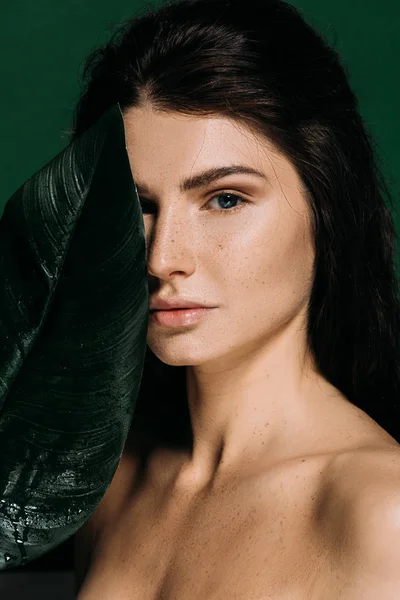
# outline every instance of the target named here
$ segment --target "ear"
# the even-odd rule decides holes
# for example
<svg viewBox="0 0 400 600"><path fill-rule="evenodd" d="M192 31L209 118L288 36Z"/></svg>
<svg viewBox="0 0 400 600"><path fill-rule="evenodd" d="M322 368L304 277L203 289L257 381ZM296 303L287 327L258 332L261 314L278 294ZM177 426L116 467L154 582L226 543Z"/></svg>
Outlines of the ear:
<svg viewBox="0 0 400 600"><path fill-rule="evenodd" d="M0 223L0 457L0 570L21 565L47 552L73 535L92 514L104 495L118 466L129 430L139 390L145 358L148 316L148 298L144 224L126 149L123 117L119 105L114 105L89 129L24 184L7 202Z"/></svg>

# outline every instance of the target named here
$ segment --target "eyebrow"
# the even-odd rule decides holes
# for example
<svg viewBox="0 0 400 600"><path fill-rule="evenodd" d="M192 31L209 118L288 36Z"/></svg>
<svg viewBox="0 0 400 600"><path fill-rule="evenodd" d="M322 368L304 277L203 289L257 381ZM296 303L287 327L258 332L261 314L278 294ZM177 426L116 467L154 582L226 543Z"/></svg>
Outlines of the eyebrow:
<svg viewBox="0 0 400 600"><path fill-rule="evenodd" d="M199 188L205 187L210 184L219 179L234 174L246 174L255 175L267 181L269 180L264 173L251 167L244 165L228 165L230 166L216 167L212 168L199 173L193 176L188 177L182 180L180 184L180 192L188 191ZM150 193L148 187L135 181L136 187L139 193Z"/></svg>

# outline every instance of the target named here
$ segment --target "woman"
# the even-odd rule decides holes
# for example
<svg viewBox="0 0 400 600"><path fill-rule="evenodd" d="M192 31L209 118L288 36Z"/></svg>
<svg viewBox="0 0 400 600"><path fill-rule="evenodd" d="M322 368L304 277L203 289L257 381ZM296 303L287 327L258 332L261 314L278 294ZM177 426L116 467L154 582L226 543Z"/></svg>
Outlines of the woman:
<svg viewBox="0 0 400 600"><path fill-rule="evenodd" d="M125 24L107 45L92 54L86 63L87 86L75 110L74 138L84 131L115 101L122 106L131 168L143 208L151 315L148 332L148 353L139 405L117 473L97 510L74 538L79 600L194 599L394 599L400 596L400 555L399 350L399 304L394 264L394 227L389 207L390 196L373 153L372 144L337 54L305 22L297 10L280 0L183 0L152 9ZM192 303L208 307L204 310L182 310Z"/></svg>

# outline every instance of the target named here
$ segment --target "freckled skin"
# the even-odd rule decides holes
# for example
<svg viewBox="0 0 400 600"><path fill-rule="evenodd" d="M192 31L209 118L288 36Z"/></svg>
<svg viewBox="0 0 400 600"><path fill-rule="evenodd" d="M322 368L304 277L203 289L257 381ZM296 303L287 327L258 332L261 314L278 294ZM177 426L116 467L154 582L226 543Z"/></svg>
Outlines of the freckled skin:
<svg viewBox="0 0 400 600"><path fill-rule="evenodd" d="M269 141L238 122L217 116L204 118L158 112L149 105L124 111L128 155L135 182L149 189L140 199L150 201L158 209L144 214L150 296L191 298L216 307L203 320L186 329L163 329L150 322L147 344L165 364L187 367L187 396L193 432L193 450L181 451L155 447L147 463L144 479L133 494L132 485L140 451L130 452L128 443L115 478L90 525L97 534L90 570L78 600L194 599L235 598L239 600L329 598L368 600L367 591L353 586L354 565L351 539L337 531L349 531L347 518L357 521L356 512L347 509L355 479L347 474L354 471L365 473L365 482L385 471L388 453L399 464L398 444L367 415L353 405L319 373L306 346L307 305L313 284L314 244L311 233L310 212L301 180L290 161ZM247 165L264 173L265 179L249 174L229 175L202 188L180 192L181 179L211 168L233 164ZM246 201L237 212L232 210L241 200L223 206L221 193L229 193Z"/></svg>

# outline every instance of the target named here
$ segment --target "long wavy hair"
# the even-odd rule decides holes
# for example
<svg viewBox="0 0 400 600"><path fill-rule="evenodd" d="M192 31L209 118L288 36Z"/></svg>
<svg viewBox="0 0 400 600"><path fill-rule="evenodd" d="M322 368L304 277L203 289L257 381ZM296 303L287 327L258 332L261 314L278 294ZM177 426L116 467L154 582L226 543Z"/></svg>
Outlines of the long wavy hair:
<svg viewBox="0 0 400 600"><path fill-rule="evenodd" d="M113 103L119 102L122 109L151 103L155 109L195 116L221 116L240 121L274 143L291 162L303 182L311 211L316 253L313 286L308 308L307 343L323 376L400 442L399 400L400 384L399 359L400 319L398 288L395 265L395 229L392 214L395 210L393 199L379 163L377 146L361 117L357 100L349 85L347 70L335 49L307 23L299 10L280 0L178 0L155 6L147 5L133 18L122 22L105 45L91 52L84 65L82 91L74 112L72 139L80 135ZM144 372L135 418L167 442L188 444L192 438L187 404L185 368L165 365L147 348Z"/></svg>

